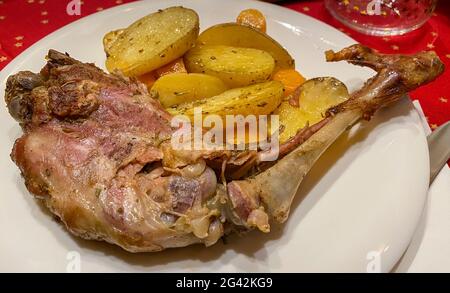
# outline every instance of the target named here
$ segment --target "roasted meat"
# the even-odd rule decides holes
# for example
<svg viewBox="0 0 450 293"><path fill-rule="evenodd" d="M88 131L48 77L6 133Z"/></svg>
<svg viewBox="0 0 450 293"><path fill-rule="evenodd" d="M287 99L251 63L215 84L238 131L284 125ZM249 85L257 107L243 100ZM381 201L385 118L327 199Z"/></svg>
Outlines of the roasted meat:
<svg viewBox="0 0 450 293"><path fill-rule="evenodd" d="M226 233L256 228L269 233L271 219L282 223L287 219L292 199L303 178L317 159L342 132L361 118L369 118L377 109L398 99L407 92L436 78L443 70L443 65L433 52L420 53L414 56L380 55L365 47L355 45L337 53L327 52L327 60L332 61L346 60L352 63L373 68L379 73L367 82L362 89L354 93L349 100L329 110L321 122L303 129L292 139L280 146L280 160L271 164L262 163L263 151L212 151L206 150L182 151L173 149L169 141L175 129L171 127L171 117L140 83L133 79L116 74L107 74L93 65L79 62L65 54L50 50L47 57L48 61L40 73L20 72L8 78L5 99L11 116L19 122L24 133L15 143L11 157L20 169L28 190L44 202L55 215L60 218L70 232L83 238L101 240L116 244L131 252L158 251L166 248L187 246L198 242L210 246Z"/></svg>

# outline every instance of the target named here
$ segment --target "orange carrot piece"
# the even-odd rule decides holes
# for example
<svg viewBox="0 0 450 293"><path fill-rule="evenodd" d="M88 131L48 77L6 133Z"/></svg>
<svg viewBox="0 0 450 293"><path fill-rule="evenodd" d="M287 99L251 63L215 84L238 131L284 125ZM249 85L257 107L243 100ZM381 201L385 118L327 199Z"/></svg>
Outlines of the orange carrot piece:
<svg viewBox="0 0 450 293"><path fill-rule="evenodd" d="M295 89L305 82L306 79L297 71L293 69L283 69L278 71L273 75L272 79L280 82L283 83L285 90L285 96L289 95L290 94L295 91Z"/></svg>
<svg viewBox="0 0 450 293"><path fill-rule="evenodd" d="M143 75L137 77L138 80L143 83L150 89L153 85L155 82L157 78L155 72L153 71L148 73L147 73Z"/></svg>
<svg viewBox="0 0 450 293"><path fill-rule="evenodd" d="M248 9L241 11L237 18L236 22L239 24L244 25L250 26L261 31L265 33L266 31L266 21L265 17L259 10L253 9Z"/></svg>
<svg viewBox="0 0 450 293"><path fill-rule="evenodd" d="M158 78L164 75L174 73L187 73L187 71L186 69L182 58L178 58L172 62L157 69L155 71Z"/></svg>

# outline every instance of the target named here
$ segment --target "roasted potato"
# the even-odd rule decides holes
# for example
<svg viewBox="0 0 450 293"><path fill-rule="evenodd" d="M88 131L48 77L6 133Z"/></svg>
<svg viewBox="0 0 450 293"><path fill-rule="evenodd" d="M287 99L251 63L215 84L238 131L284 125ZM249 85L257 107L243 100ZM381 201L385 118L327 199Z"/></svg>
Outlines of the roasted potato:
<svg viewBox="0 0 450 293"><path fill-rule="evenodd" d="M279 69L295 69L295 61L287 51L276 41L266 34L257 30L257 29L247 26L234 23L226 23L224 24L219 24L211 27L201 33L197 40L197 45L221 45L259 49L265 51L272 55L275 61L275 68L278 72Z"/></svg>
<svg viewBox="0 0 450 293"><path fill-rule="evenodd" d="M345 85L337 79L329 77L310 79L304 83L288 97L289 100L283 101L273 114L279 114L279 120L281 131L279 139L281 143L286 141L293 136L300 130L308 124L312 125L322 120L327 109L344 101L349 98L349 94Z"/></svg>
<svg viewBox="0 0 450 293"><path fill-rule="evenodd" d="M120 29L109 32L105 35L103 39L103 44L105 52L107 52L111 50L111 47L113 43L117 40L119 35L122 33L123 33L124 29Z"/></svg>
<svg viewBox="0 0 450 293"><path fill-rule="evenodd" d="M172 115L185 115L192 118L194 115L194 108L201 107L203 116L210 114L215 114L224 117L227 115L266 115L271 113L278 107L282 100L283 96L283 84L277 81L269 81L263 83L252 85L246 87L233 89L226 91L219 95L209 98L181 104L167 109Z"/></svg>
<svg viewBox="0 0 450 293"><path fill-rule="evenodd" d="M195 47L188 51L184 58L186 67L188 72L203 73L218 77L230 87L240 87L262 82L266 81L270 78L275 66L274 60L270 54L261 50L249 48L243 48L219 45L205 46Z"/></svg>
<svg viewBox="0 0 450 293"><path fill-rule="evenodd" d="M103 42L105 51L107 56L106 66L109 71L120 70L125 76L137 76L147 73L164 65L180 57L193 46L197 38L199 31L199 18L196 12L190 9L179 7L172 7L157 12L140 19L125 29L111 32L105 35Z"/></svg>
<svg viewBox="0 0 450 293"><path fill-rule="evenodd" d="M172 74L164 75L155 82L151 89L152 93L156 96L164 107L171 107L171 106L187 102L191 102L196 100L209 98L220 94L227 90L228 88L223 81L216 77L204 74L190 73L192 74L182 73L174 73Z"/></svg>

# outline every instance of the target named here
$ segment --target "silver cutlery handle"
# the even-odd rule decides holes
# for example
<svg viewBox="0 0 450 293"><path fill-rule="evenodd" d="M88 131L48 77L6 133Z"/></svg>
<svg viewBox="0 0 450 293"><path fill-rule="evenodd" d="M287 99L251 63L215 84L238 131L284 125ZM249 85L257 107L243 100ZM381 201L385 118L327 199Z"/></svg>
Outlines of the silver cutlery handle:
<svg viewBox="0 0 450 293"><path fill-rule="evenodd" d="M449 121L439 127L428 136L427 139L429 148L430 158L430 184L432 183L439 172L449 159L450 157L450 121Z"/></svg>

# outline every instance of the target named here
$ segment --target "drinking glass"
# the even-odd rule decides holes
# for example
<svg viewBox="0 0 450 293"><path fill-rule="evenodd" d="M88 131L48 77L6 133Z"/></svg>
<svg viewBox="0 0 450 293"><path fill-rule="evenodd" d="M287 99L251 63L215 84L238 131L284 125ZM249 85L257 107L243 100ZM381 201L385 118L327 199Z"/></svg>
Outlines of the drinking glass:
<svg viewBox="0 0 450 293"><path fill-rule="evenodd" d="M336 19L355 30L369 35L388 36L399 35L404 34L420 27L430 18L436 6L437 0L325 0L325 4L328 10Z"/></svg>

